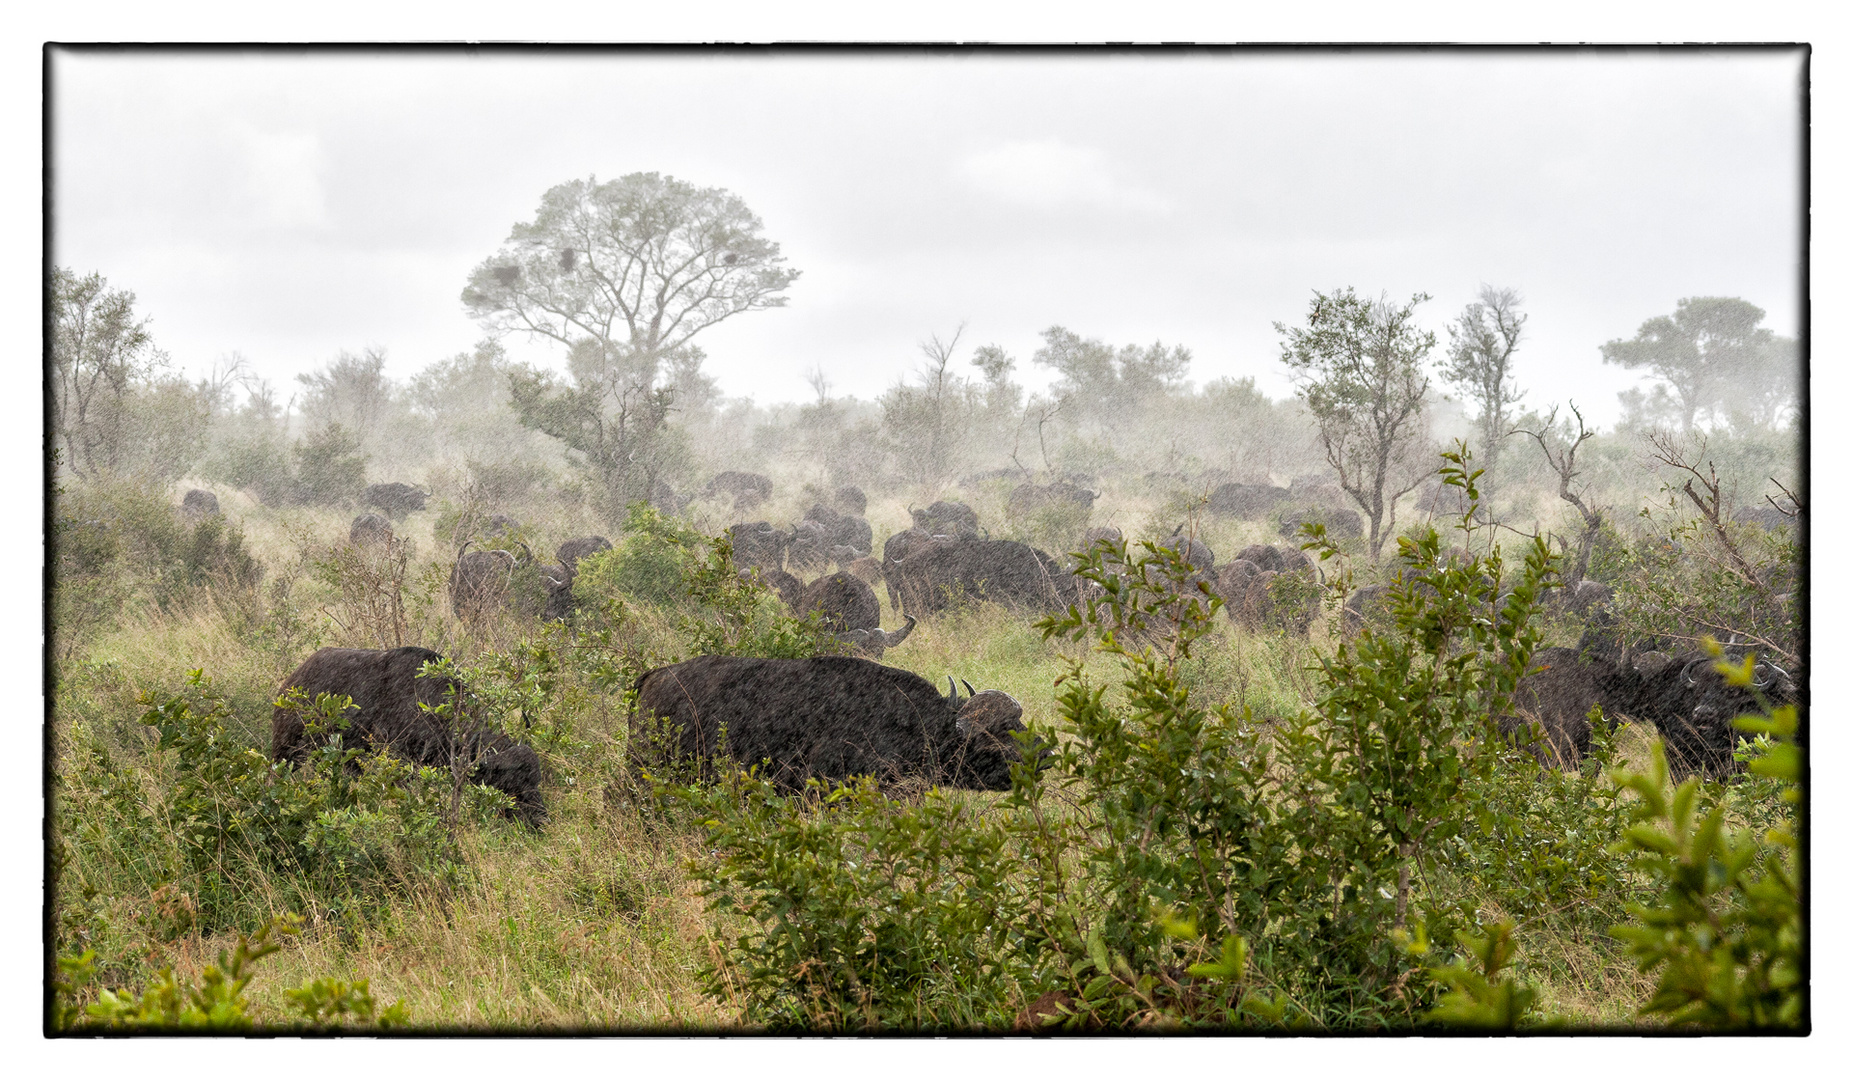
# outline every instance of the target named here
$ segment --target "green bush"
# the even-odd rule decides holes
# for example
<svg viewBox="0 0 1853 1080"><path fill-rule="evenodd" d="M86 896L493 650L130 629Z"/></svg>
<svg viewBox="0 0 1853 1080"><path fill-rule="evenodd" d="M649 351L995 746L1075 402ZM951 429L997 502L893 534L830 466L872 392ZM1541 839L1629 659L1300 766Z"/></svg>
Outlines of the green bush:
<svg viewBox="0 0 1853 1080"><path fill-rule="evenodd" d="M1663 745L1656 740L1648 769L1613 773L1615 786L1635 793L1634 823L1615 850L1634 857L1635 868L1654 882L1651 900L1630 906L1631 921L1613 928L1645 972L1659 971L1656 992L1639 1010L1645 1015L1662 1015L1671 1023L1728 1029L1802 1029L1805 994L1800 880L1801 855L1794 823L1763 833L1726 827L1726 802L1706 790L1713 786L1696 776L1670 787ZM1797 726L1797 710L1791 704L1762 717L1739 717L1739 730L1766 737L1764 753L1749 763L1752 774L1779 784L1783 801L1792 807L1799 803L1803 757L1793 740ZM1718 666L1736 686L1750 685L1755 658L1736 664L1721 662Z"/></svg>
<svg viewBox="0 0 1853 1080"><path fill-rule="evenodd" d="M268 871L295 893L293 907L334 915L377 902L387 891L417 882L453 883L462 873L460 856L444 820L443 805L452 785L437 769L415 767L385 752L367 753L343 744L347 699L320 694L312 704L297 694L285 700L304 710L309 732L333 731L300 769L226 737L229 708L200 670L194 670L181 693L165 697L145 696L143 723L159 733L158 749L173 752L173 788L165 793L162 828L178 838L193 896L198 897L202 921L209 927L234 923L251 898L243 887L246 871Z"/></svg>
<svg viewBox="0 0 1853 1080"><path fill-rule="evenodd" d="M301 920L285 915L267 923L252 937L241 933L231 954L221 951L218 965L207 965L198 985L180 982L170 968L161 970L152 984L140 993L101 988L90 1003L78 1004L97 977L94 949L75 957L59 957L50 1027L52 1033L135 1032L239 1033L253 1029L244 994L256 963L282 948L272 935L294 935ZM402 999L381 1011L370 993L367 979L351 982L319 977L284 993L300 1016L285 1026L317 1029L350 1025L388 1030L404 1026L410 1017Z"/></svg>

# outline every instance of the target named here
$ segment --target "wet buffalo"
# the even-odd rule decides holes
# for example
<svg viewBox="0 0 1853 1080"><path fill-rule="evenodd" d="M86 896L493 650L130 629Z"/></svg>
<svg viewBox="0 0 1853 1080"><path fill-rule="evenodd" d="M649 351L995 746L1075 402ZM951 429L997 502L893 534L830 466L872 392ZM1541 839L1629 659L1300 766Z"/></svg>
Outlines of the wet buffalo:
<svg viewBox="0 0 1853 1080"><path fill-rule="evenodd" d="M866 582L846 572L839 572L822 578L803 588L792 608L800 617L818 611L833 632L865 654L879 660L885 650L900 645L913 630L916 620L910 616L902 629L887 633L880 628L880 601Z"/></svg>
<svg viewBox="0 0 1853 1080"><path fill-rule="evenodd" d="M1036 611L1060 610L1077 601L1075 579L1048 554L1018 541L965 539L929 543L892 562L886 578L899 597L899 607L904 613L925 617L961 601L989 600L1014 608Z"/></svg>
<svg viewBox="0 0 1853 1080"><path fill-rule="evenodd" d="M785 790L799 788L808 777L838 782L865 773L886 781L919 777L935 784L985 790L1006 790L1011 786L1010 766L1022 758L1013 734L1024 730L1019 703L1000 690L987 690L961 699L956 692L943 696L917 674L853 657L782 659L704 656L645 673L635 684L640 719L655 718L667 727L664 749L705 764L724 754L744 766L763 765L762 775Z"/></svg>
<svg viewBox="0 0 1853 1080"><path fill-rule="evenodd" d="M392 520L400 520L410 513L424 510L428 496L425 492L405 483L393 482L369 485L362 493L362 504L379 510Z"/></svg>
<svg viewBox="0 0 1853 1080"><path fill-rule="evenodd" d="M387 650L324 648L314 653L284 679L278 697L299 688L311 703L318 694L345 695L353 700L343 738L343 747L385 749L418 765L449 769L456 763L470 766L470 779L508 793L515 801L515 815L537 828L547 816L540 788L543 769L534 751L478 719L478 706L455 678L418 675L422 665L443 659L438 653L418 646ZM273 710L272 758L302 764L327 735L315 736L306 729L302 709L286 703ZM453 706L448 714L431 712L445 705Z"/></svg>

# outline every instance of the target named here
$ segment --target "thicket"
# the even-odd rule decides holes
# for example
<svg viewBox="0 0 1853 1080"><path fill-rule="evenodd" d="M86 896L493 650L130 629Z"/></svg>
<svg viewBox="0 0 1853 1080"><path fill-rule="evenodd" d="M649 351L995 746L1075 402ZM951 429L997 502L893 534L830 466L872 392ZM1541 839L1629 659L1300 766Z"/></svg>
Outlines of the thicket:
<svg viewBox="0 0 1853 1080"><path fill-rule="evenodd" d="M1681 848L1631 820L1658 821L1665 778L1605 774L1611 751L1600 741L1582 774L1545 772L1493 728L1541 636L1534 623L1556 560L1537 538L1509 565L1496 547L1468 560L1448 559L1434 530L1401 541L1391 592L1394 626L1321 653L1315 708L1275 723L1197 700L1179 675L1221 604L1174 551L1103 542L1082 556L1080 571L1103 595L1041 624L1049 638L1090 642L1120 666L1117 688L1090 681L1077 658L1057 684L1060 724L1025 737L1057 738L1062 749L1050 772L1018 767L1012 792L991 805L948 792L884 792L871 781L783 796L748 771L712 788L658 784L662 804L693 814L718 858L691 864L716 924L742 926L704 977L711 995L739 1003L748 1024L809 1030L1194 1027L1389 1028L1426 1024L1538 1026L1536 987L1509 972L1524 929L1542 930L1563 914L1599 925L1626 917L1674 927L1649 947L1638 929L1618 928L1648 970L1665 963L1683 993L1713 1000L1721 980L1792 992L1772 1009L1718 1013L1728 1023L1795 1023L1794 939L1750 929L1741 948L1718 948L1704 929L1734 918L1699 900L1654 907L1655 896L1692 896L1693 862L1708 897L1737 891L1779 908L1794 865L1743 839L1719 869L1705 865L1718 840ZM1696 778L1673 797L1672 834L1687 837ZM1614 853L1641 844L1664 861L1615 866ZM1475 496L1464 458L1455 454L1443 477ZM1713 974L1709 990L1690 989L1695 964ZM1308 546L1336 558L1314 529ZM1667 1011L1665 989L1643 1011ZM1741 872L1760 856L1761 876Z"/></svg>

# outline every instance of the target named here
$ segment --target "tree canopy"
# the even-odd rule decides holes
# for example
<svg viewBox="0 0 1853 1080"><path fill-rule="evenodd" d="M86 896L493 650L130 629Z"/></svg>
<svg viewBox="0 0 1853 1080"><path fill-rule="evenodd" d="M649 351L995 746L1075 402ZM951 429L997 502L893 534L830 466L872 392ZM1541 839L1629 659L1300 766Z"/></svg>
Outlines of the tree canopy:
<svg viewBox="0 0 1853 1080"><path fill-rule="evenodd" d="M1430 472L1424 407L1429 381L1422 366L1437 337L1413 324L1414 308L1431 297L1419 293L1400 308L1384 297L1374 301L1361 298L1349 287L1328 294L1315 291L1304 328L1273 324L1283 338L1281 358L1297 380L1298 390L1318 424L1321 444L1343 487L1370 521L1369 546L1374 560L1394 528L1394 500L1413 488Z"/></svg>
<svg viewBox="0 0 1853 1080"><path fill-rule="evenodd" d="M1467 306L1460 317L1448 326L1450 341L1449 352L1438 368L1442 376L1461 390L1479 409L1478 421L1484 474L1481 485L1489 502L1501 443L1508 432L1511 408L1524 397L1511 373L1512 356L1520 341L1527 316L1519 311L1521 299L1515 290L1482 285L1477 300Z"/></svg>
<svg viewBox="0 0 1853 1080"><path fill-rule="evenodd" d="M1631 340L1613 340L1600 347L1604 362L1631 369L1643 369L1663 382L1669 393L1648 398L1636 393L1631 400L1637 412L1658 398L1688 431L1696 425L1702 412L1725 417L1749 404L1756 415L1772 422L1791 399L1797 367L1791 340L1778 338L1761 324L1765 311L1738 298L1694 297L1678 300L1674 314L1647 319Z"/></svg>

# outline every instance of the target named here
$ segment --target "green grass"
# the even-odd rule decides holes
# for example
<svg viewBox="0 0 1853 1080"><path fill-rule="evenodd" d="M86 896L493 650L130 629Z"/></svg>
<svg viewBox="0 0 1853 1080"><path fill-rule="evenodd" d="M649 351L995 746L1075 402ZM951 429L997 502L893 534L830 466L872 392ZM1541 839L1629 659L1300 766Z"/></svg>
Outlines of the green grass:
<svg viewBox="0 0 1853 1080"><path fill-rule="evenodd" d="M738 1023L738 1006L703 995L698 975L731 927L711 920L684 869L707 857L693 823L662 817L632 798L622 779L626 718L618 701L569 664L547 705L549 719L571 730L570 739L549 756L556 774L547 794L553 817L540 835L502 824L467 825L460 838L468 872L456 886L410 887L381 908L334 917L308 912L304 932L267 961L250 992L256 1019L285 1017L283 989L319 975L369 979L376 1000L406 999L414 1026L438 1029L712 1029ZM232 708L227 736L240 746L267 752L271 701L282 679L315 645L378 645L364 631L341 623L341 593L302 568L315 547L345 537L350 512L267 509L221 489L221 507L244 523L247 547L267 566L262 624L254 626L238 604L201 596L175 609L135 603L56 670L53 767L66 858L55 899L59 950L97 949L106 985L140 985L164 965L193 977L233 940L232 928L201 932L176 847L156 835L113 834L93 822L159 817L174 767L138 719L141 695L172 693L189 669L205 668ZM1058 718L1053 686L1075 646L1046 642L1026 615L985 604L925 621L883 660L943 686L948 676L1013 694L1029 723L1048 729ZM1544 1009L1579 1025L1637 1025L1633 1010L1652 988L1600 927L1563 913L1521 924L1516 972L1542 986ZM1217 630L1181 674L1197 696L1247 709L1262 722L1298 714L1315 700L1314 650L1332 647L1323 620L1310 639L1244 631L1219 614ZM397 526L414 543L413 576L424 592L412 605L406 643L430 645L468 666L535 636L538 624L507 615L469 626L452 617L441 585L450 554L430 532L436 514L426 511ZM1223 560L1250 542L1279 543L1260 523L1205 520L1200 534ZM603 531L574 512L514 509L546 541L543 557L568 536ZM669 654L677 641L672 615L641 611L625 632L631 644ZM1109 496L1092 520L1152 526L1167 517L1167 508ZM242 882L253 930L264 913L283 914L284 883L258 875ZM877 538L907 526L904 505L888 498L870 502ZM1618 758L1634 766L1646 760L1647 732L1629 727L1620 736ZM1114 686L1118 669L1092 653L1083 657L1090 680ZM787 520L806 508L775 503L751 516ZM293 636L275 629L280 613L292 613L303 628ZM878 586L889 630L902 624ZM1551 644L1573 641L1568 625L1552 628ZM1000 796L968 792L958 797L982 806Z"/></svg>

